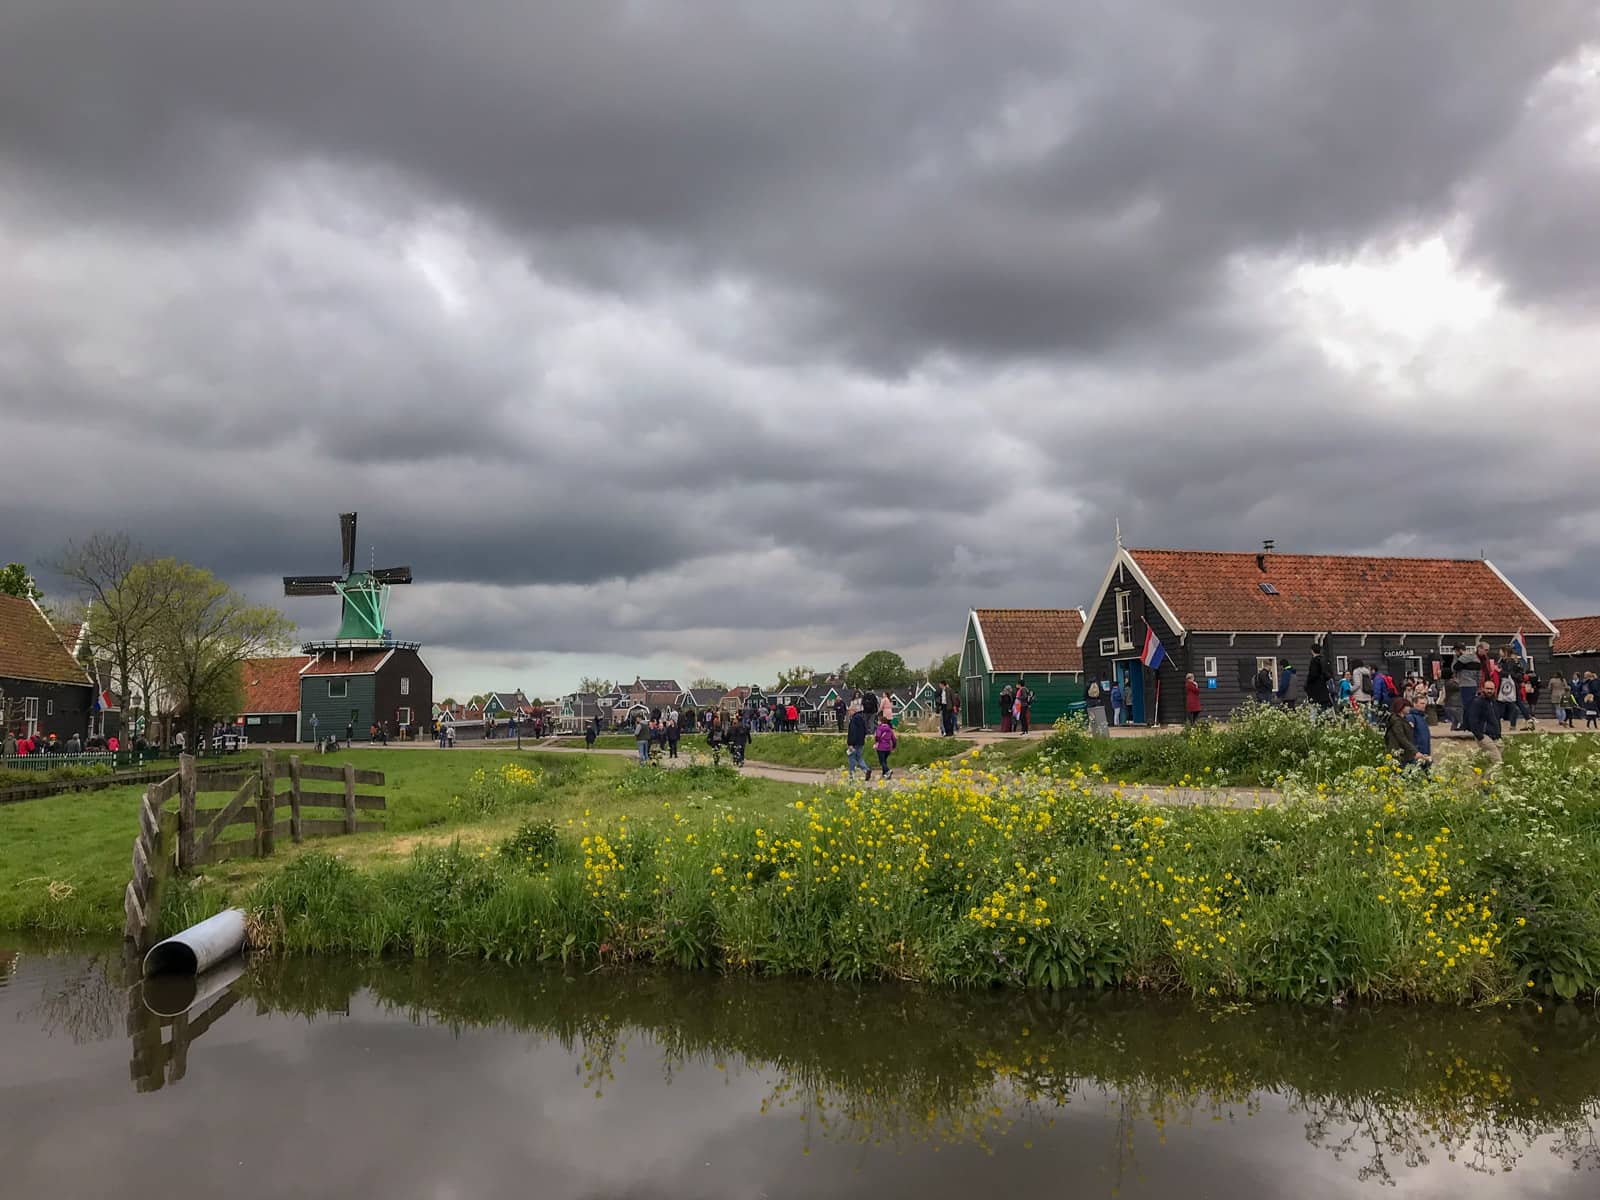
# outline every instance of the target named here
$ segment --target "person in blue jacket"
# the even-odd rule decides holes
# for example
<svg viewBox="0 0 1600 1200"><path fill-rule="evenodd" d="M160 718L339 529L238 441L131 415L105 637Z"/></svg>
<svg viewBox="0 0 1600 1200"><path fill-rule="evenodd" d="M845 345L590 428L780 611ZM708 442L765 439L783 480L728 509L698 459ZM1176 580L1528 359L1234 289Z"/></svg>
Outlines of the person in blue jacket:
<svg viewBox="0 0 1600 1200"><path fill-rule="evenodd" d="M1416 751L1416 761L1424 771L1428 771L1431 761L1431 731L1427 721L1425 712L1420 710L1408 700L1401 700L1403 718L1410 727Z"/></svg>

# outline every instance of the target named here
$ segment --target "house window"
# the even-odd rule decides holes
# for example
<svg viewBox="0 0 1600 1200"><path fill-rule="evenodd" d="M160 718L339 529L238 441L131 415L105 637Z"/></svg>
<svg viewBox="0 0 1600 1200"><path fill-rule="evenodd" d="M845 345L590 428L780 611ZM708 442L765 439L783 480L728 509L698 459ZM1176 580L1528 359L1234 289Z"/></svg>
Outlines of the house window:
<svg viewBox="0 0 1600 1200"><path fill-rule="evenodd" d="M409 677L400 677L400 694L403 696L410 696L410 681Z"/></svg>
<svg viewBox="0 0 1600 1200"><path fill-rule="evenodd" d="M1272 681L1272 686L1275 692L1278 685L1278 668L1277 659L1272 656L1258 656L1256 660L1257 676L1263 670L1267 671Z"/></svg>
<svg viewBox="0 0 1600 1200"><path fill-rule="evenodd" d="M46 716L54 716L54 703L53 698L46 698Z"/></svg>
<svg viewBox="0 0 1600 1200"><path fill-rule="evenodd" d="M1108 637L1099 639L1099 652L1101 656L1109 657L1116 653L1117 645L1116 639L1112 637Z"/></svg>
<svg viewBox="0 0 1600 1200"><path fill-rule="evenodd" d="M397 724L403 727L411 725L412 711L410 707L401 707L397 709Z"/></svg>
<svg viewBox="0 0 1600 1200"><path fill-rule="evenodd" d="M1120 649L1133 649L1131 615L1131 594L1126 591L1118 591L1115 596L1117 627L1117 641Z"/></svg>
<svg viewBox="0 0 1600 1200"><path fill-rule="evenodd" d="M348 695L348 680L342 679L330 680L328 686L328 694L329 698L346 698Z"/></svg>
<svg viewBox="0 0 1600 1200"><path fill-rule="evenodd" d="M1337 675L1341 677L1349 670L1349 657L1344 655L1338 655L1335 660L1335 667Z"/></svg>
<svg viewBox="0 0 1600 1200"><path fill-rule="evenodd" d="M35 697L25 697L24 702L24 717L26 733L30 736L37 732L37 727L39 716L39 699Z"/></svg>
<svg viewBox="0 0 1600 1200"><path fill-rule="evenodd" d="M1218 658L1209 656L1204 658L1204 675L1208 678L1214 678L1218 676Z"/></svg>

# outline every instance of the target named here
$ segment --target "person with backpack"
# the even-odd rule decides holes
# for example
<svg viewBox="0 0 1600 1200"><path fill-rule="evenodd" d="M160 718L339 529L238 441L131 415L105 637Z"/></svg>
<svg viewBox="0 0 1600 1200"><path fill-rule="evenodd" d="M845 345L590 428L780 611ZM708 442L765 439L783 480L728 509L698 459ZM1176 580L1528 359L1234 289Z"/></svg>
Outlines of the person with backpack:
<svg viewBox="0 0 1600 1200"><path fill-rule="evenodd" d="M1372 674L1372 700L1374 707L1380 711L1387 711L1398 696L1391 676L1384 672L1375 669Z"/></svg>
<svg viewBox="0 0 1600 1200"><path fill-rule="evenodd" d="M890 779L892 773L889 764L890 755L897 746L897 736L889 721L880 715L874 742L883 780Z"/></svg>
<svg viewBox="0 0 1600 1200"><path fill-rule="evenodd" d="M865 772L866 780L870 782L871 776L871 769L864 760L864 748L867 738L867 718L858 703L852 703L846 732L847 762L849 777L853 783L857 767Z"/></svg>
<svg viewBox="0 0 1600 1200"><path fill-rule="evenodd" d="M751 739L751 731L742 714L735 717L732 727L728 730L727 739L731 751L734 767L742 769L745 762L746 749Z"/></svg>

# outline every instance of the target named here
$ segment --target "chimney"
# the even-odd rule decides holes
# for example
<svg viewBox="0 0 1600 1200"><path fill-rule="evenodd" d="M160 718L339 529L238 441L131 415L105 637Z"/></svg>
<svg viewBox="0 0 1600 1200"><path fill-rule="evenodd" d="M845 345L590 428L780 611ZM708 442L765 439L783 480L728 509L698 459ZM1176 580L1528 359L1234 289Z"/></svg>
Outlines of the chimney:
<svg viewBox="0 0 1600 1200"><path fill-rule="evenodd" d="M1256 560L1258 568L1262 573L1266 572L1268 558L1274 550L1275 546L1275 539L1264 539L1262 543L1262 551L1256 556Z"/></svg>

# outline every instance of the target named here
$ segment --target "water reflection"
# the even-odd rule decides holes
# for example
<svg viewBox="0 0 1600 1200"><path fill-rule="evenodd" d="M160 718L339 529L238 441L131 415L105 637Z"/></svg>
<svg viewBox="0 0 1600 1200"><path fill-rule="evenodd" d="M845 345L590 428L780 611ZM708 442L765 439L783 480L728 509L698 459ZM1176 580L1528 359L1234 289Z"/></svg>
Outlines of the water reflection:
<svg viewBox="0 0 1600 1200"><path fill-rule="evenodd" d="M135 1092L151 1092L183 1083L217 1038L197 1044L220 1024L235 1045L284 1016L323 1027L355 1012L396 1028L444 1027L459 1047L436 1064L441 1072L490 1070L467 1047L482 1030L533 1036L530 1057L558 1053L570 1073L538 1076L538 1103L572 1105L586 1092L598 1103L616 1089L636 1095L736 1078L745 1119L798 1122L800 1155L831 1145L927 1154L972 1149L1007 1156L1054 1145L1092 1116L1101 1146L1087 1175L1124 1189L1176 1137L1188 1162L1211 1140L1256 1157L1288 1153L1275 1131L1296 1126L1304 1136L1296 1162L1312 1154L1344 1180L1383 1185L1422 1171L1467 1169L1487 1176L1528 1167L1534 1147L1570 1173L1600 1167L1594 1124L1600 1113L1600 1025L1580 1011L1330 1010L1238 1006L1210 1009L1137 997L933 993L907 988L858 989L814 983L659 974L593 974L435 962L368 965L327 960L261 961L172 991L127 984L116 956L11 961L11 995L0 991L0 1012L69 1044L103 1040L125 1020ZM205 1088L250 1087L234 1053L231 1078L210 1077Z"/></svg>

